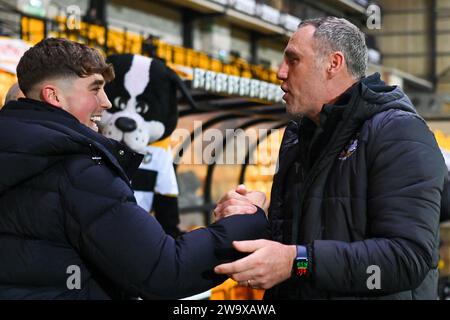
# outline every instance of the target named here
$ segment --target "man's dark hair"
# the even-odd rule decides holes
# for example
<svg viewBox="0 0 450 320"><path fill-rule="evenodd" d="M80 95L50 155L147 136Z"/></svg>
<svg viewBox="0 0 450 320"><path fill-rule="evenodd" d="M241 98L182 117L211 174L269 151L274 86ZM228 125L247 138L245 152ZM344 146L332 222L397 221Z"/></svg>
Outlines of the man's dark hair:
<svg viewBox="0 0 450 320"><path fill-rule="evenodd" d="M112 65L106 63L104 58L99 51L82 44L65 39L52 38L48 38L41 41L26 51L22 58L21 58L17 67L17 74L19 87L26 96L34 86L44 80L51 79L63 78L86 77L96 73L102 75L106 81L111 81L114 77L114 71Z"/></svg>

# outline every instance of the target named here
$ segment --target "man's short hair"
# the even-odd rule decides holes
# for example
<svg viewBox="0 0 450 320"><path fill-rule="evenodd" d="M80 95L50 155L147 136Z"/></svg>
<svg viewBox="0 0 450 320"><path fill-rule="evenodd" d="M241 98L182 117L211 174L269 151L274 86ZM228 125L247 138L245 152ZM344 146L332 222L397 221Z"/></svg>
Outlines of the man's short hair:
<svg viewBox="0 0 450 320"><path fill-rule="evenodd" d="M315 39L316 49L316 53L322 58L334 51L340 51L344 55L349 72L354 78L359 79L365 76L367 67L368 51L365 41L365 35L359 28L347 20L342 18L332 17L322 17L324 18L309 19L302 21L297 28L301 28L310 25L314 26L316 29L313 36Z"/></svg>
<svg viewBox="0 0 450 320"><path fill-rule="evenodd" d="M26 96L33 87L44 80L64 78L86 77L96 73L102 75L106 81L111 81L114 77L114 71L112 65L106 63L105 59L99 51L82 44L65 39L53 38L48 38L41 41L26 51L22 58L21 58L17 67L17 74L19 86Z"/></svg>

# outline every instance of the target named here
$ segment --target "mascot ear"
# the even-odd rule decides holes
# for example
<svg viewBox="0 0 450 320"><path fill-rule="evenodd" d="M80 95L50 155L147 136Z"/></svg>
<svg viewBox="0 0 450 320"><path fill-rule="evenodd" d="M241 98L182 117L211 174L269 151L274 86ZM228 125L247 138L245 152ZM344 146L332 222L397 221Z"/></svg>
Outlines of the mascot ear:
<svg viewBox="0 0 450 320"><path fill-rule="evenodd" d="M156 120L161 122L165 126L165 131L161 139L168 137L176 127L178 119L178 104L177 91L179 89L192 108L198 108L187 87L177 74L162 61L162 60L154 58L150 68L150 82L148 88L146 89L147 97L150 107L150 112L143 117L147 120Z"/></svg>
<svg viewBox="0 0 450 320"><path fill-rule="evenodd" d="M172 79L171 74L172 70L166 66L164 62L158 59L152 59L149 71L149 83L144 91L142 98L149 106L149 111L142 115L146 121L159 121L164 127L164 132L160 140L161 140L171 135L177 124L178 118L177 88Z"/></svg>

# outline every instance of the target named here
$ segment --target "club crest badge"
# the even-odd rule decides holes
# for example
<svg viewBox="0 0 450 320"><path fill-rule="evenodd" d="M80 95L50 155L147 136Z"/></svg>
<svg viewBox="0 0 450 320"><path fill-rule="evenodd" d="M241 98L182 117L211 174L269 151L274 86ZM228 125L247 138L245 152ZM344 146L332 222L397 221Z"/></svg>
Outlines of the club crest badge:
<svg viewBox="0 0 450 320"><path fill-rule="evenodd" d="M350 140L350 141L345 147L340 154L338 158L338 159L343 161L344 160L348 159L356 150L358 146L358 134L354 139Z"/></svg>

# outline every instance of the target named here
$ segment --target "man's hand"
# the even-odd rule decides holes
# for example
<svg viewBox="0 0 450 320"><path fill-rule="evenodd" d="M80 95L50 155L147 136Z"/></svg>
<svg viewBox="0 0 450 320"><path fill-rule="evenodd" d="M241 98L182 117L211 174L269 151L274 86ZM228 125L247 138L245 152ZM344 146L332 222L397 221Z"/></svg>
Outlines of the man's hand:
<svg viewBox="0 0 450 320"><path fill-rule="evenodd" d="M253 253L246 257L231 263L222 264L215 267L214 271L219 274L226 274L240 284L238 285L248 286L253 288L268 289L281 282L287 279L291 276L293 262L296 255L296 249L295 245L285 245L278 242L260 239L262 240L244 241L236 241L232 243L235 249L241 252L246 252Z"/></svg>
<svg viewBox="0 0 450 320"><path fill-rule="evenodd" d="M267 212L266 203L266 198L264 193L257 191L247 191L244 185L239 185L236 190L232 190L226 193L219 201L214 211L215 220L217 221L227 216L235 214L251 214L257 211L256 205L260 207Z"/></svg>
<svg viewBox="0 0 450 320"><path fill-rule="evenodd" d="M267 206L266 197L265 193L258 191L248 191L245 186L245 185L241 184L236 188L236 192L240 194L241 195L245 196L255 205L261 208L266 212L267 212Z"/></svg>

